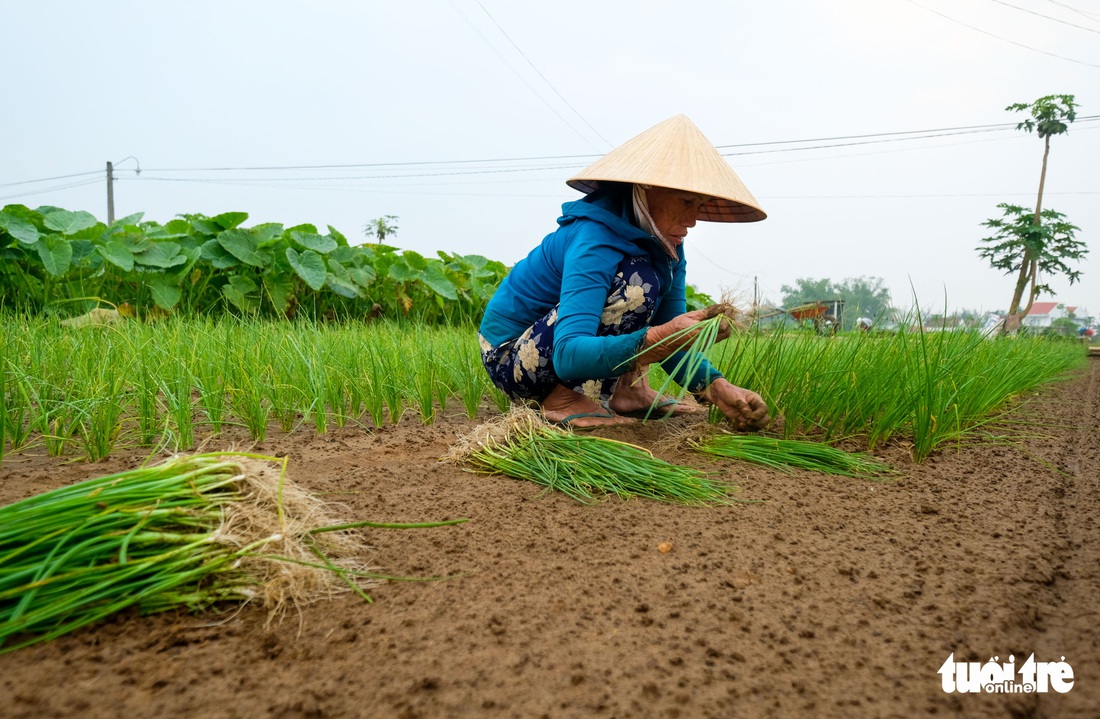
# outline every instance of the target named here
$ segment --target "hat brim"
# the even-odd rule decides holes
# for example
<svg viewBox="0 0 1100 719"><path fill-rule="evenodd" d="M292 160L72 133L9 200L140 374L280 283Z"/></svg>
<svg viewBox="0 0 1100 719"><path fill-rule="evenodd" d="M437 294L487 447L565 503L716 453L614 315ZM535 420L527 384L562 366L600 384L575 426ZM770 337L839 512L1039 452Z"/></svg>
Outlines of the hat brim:
<svg viewBox="0 0 1100 719"><path fill-rule="evenodd" d="M702 205L697 219L701 221L722 222L754 222L763 220L767 218L767 214L758 206L741 201L710 195L711 199ZM599 187L600 180L579 180L574 178L567 181L568 186L589 195ZM665 183L649 181L633 183L659 187L663 187L702 194L707 194L696 189L685 187L676 187ZM614 180L609 179L604 181L621 183L630 181L618 179Z"/></svg>
<svg viewBox="0 0 1100 719"><path fill-rule="evenodd" d="M601 182L632 183L687 191L713 198L702 206L698 219L715 222L756 222L767 217L751 193L718 151L686 116L678 115L649 129L615 149L567 181L569 186L587 194L593 192Z"/></svg>

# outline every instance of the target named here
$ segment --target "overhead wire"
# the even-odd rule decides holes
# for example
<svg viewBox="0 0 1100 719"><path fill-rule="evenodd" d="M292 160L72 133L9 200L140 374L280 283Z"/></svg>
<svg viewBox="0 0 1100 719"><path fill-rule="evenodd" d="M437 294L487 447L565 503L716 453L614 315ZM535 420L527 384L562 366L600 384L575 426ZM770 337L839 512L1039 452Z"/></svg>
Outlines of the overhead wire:
<svg viewBox="0 0 1100 719"><path fill-rule="evenodd" d="M1030 46L993 33L962 21L926 6L914 0L905 0L908 2L928 12L935 14L948 20L990 37L1009 43L1028 50L1063 60L1092 67L1100 68L1100 64L1079 60L1054 53Z"/></svg>
<svg viewBox="0 0 1100 719"><path fill-rule="evenodd" d="M579 168L596 155L560 155L514 158L466 159L459 160L368 163L349 163L330 165L258 166L190 168L144 168L144 175L126 181L181 182L188 178L156 177L150 173L231 172L249 171L266 172L272 171L388 168L398 170L405 168L430 171L358 175L291 177L191 178L197 182L220 182L226 185L269 187L279 183L357 182L375 180L391 180L498 175L565 170ZM991 124L787 140L717 145L725 157L740 157L761 154L804 152L842 147L901 142L1013 130L1017 127L1012 123ZM1023 134L1015 133L1010 136L909 148L752 163L739 163L737 167L751 167L821 160L829 160L896 152L933 149L965 144L1023 138ZM1 188L55 180L97 175L104 171L99 170L2 184ZM7 199L51 192L103 181L98 178L86 182L69 184L7 196ZM1079 131L1100 129L1100 125L1094 125L1100 115L1078 116L1074 129ZM509 166L505 163L544 162L533 166ZM583 162L562 162L546 164L550 160L578 160ZM489 168L476 166L494 163ZM853 140L849 142L830 142L836 140ZM122 181L125 177L119 176L114 181ZM770 149L740 149L770 147ZM477 169L459 169L472 166Z"/></svg>
<svg viewBox="0 0 1100 719"><path fill-rule="evenodd" d="M576 160L587 161L601 156L597 154L571 154L548 156L529 156L509 158L462 159L434 161L412 161L365 163L322 164L267 166L238 166L144 168L142 172L218 172L314 170L399 167L413 167L439 165L455 165L563 160ZM900 131L761 142L725 144L715 145L720 151L724 149L831 142L838 140L859 140L865 138L887 138L893 136L897 142L934 137L941 137L999 130L1015 130L1016 122L995 124L939 128L924 130ZM792 148L786 151L800 151L842 146L831 144L818 144ZM1100 115L1078 116L1076 125L1100 120ZM738 153L725 153L728 157Z"/></svg>
<svg viewBox="0 0 1100 719"><path fill-rule="evenodd" d="M537 97L570 129L595 150L600 151L592 142L571 123L540 93L523 76L480 31L477 27L453 0L448 0L451 5L478 36L523 83Z"/></svg>
<svg viewBox="0 0 1100 719"><path fill-rule="evenodd" d="M1015 5L1004 0L990 0L990 1L1016 10L1043 18L1051 21L1070 26L1094 33L1100 34L1100 30L1090 28L1057 18L1025 8Z"/></svg>
<svg viewBox="0 0 1100 719"><path fill-rule="evenodd" d="M612 143L605 138L557 89L534 64L529 58L524 51L520 48L488 10L479 0L475 0L479 6L501 33L512 45L528 64L551 89L585 124L590 129L610 148L613 147Z"/></svg>
<svg viewBox="0 0 1100 719"><path fill-rule="evenodd" d="M42 188L5 196L0 196L0 201L4 201L18 198L50 193L61 190L68 189L106 182L103 178L96 178L94 179L71 183L46 188Z"/></svg>
<svg viewBox="0 0 1100 719"><path fill-rule="evenodd" d="M43 178L5 183L0 183L0 187L7 187L19 185L50 181L97 174L101 174L105 171L101 169L100 170L90 171Z"/></svg>
<svg viewBox="0 0 1100 719"><path fill-rule="evenodd" d="M1055 0L1047 0L1051 3L1070 10L1078 14L1091 20L1096 21L1098 16L1097 14L1085 12L1069 5Z"/></svg>

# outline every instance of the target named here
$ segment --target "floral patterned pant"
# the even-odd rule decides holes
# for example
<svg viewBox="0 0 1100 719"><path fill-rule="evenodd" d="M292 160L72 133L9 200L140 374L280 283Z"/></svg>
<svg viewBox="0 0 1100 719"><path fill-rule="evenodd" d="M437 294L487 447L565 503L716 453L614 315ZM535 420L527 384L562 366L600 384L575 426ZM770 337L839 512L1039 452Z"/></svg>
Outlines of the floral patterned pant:
<svg viewBox="0 0 1100 719"><path fill-rule="evenodd" d="M555 324L559 313L556 306L517 338L495 346L480 337L483 363L494 384L513 400L542 400L560 383L599 402L609 400L619 378L594 378L578 383L565 381L555 373L552 360ZM647 325L653 315L660 290L659 278L646 257L632 257L622 260L612 281L597 332L597 336L621 335L636 331Z"/></svg>

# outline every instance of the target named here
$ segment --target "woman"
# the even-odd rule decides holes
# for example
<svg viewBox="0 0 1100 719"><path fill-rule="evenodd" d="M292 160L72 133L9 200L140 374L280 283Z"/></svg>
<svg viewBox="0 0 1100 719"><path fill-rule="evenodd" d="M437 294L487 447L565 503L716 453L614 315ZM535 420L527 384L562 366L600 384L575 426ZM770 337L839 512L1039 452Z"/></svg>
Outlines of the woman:
<svg viewBox="0 0 1100 719"><path fill-rule="evenodd" d="M691 340L691 332L672 343L662 340L713 315L716 310L686 311L683 239L697 220L730 222L763 220L766 216L723 158L688 118L680 114L630 140L567 182L588 196L564 205L558 228L513 268L490 301L479 329L483 361L495 385L514 400L537 402L545 418L573 428L632 422L656 404L655 416L696 410L656 396L646 377L647 365L658 361L671 374L684 353L676 351ZM704 360L692 377L673 376L699 399L717 406L737 429L759 429L768 423L768 409L758 394L735 386Z"/></svg>

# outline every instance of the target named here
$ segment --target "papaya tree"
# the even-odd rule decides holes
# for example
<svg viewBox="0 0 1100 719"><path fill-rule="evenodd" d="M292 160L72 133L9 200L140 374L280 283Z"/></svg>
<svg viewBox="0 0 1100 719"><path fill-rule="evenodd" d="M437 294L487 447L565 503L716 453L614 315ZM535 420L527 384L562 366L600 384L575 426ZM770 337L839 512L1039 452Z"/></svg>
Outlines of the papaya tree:
<svg viewBox="0 0 1100 719"><path fill-rule="evenodd" d="M1036 132L1043 141L1044 147L1037 199L1032 218L1034 229L1027 234L1029 238L1018 237L1019 247L1022 251L1016 271L1016 283L1006 322L1006 330L1018 326L1021 320L1030 310L1038 294L1048 287L1039 283L1044 246L1041 242L1044 235L1041 227L1043 195L1048 164L1051 137L1067 133L1068 127L1076 118L1077 105L1073 95L1046 95L1031 103L1015 103L1006 107L1007 111L1027 113L1028 117L1018 124L1017 128L1029 133ZM1058 252L1058 246L1054 244L1046 255L1048 263L1052 253ZM1021 308L1026 293L1026 305Z"/></svg>
<svg viewBox="0 0 1100 719"><path fill-rule="evenodd" d="M1016 313L1010 308L1009 317L1016 317L1015 326L1026 315L1039 292L1054 293L1048 284L1038 281L1045 275L1061 274L1067 277L1072 286L1079 278L1081 273L1070 266L1069 262L1083 258L1087 252L1087 245L1075 237L1078 227L1068 222L1063 214L1052 209L1041 210L1038 217L1023 207L1002 202L999 206L1003 211L1003 217L985 221L983 225L994 230L994 234L981 240L985 244L976 248L980 256L988 260L993 268L1002 270L1007 274L1020 273L1021 268L1027 268L1026 282L1030 283L1027 306Z"/></svg>

